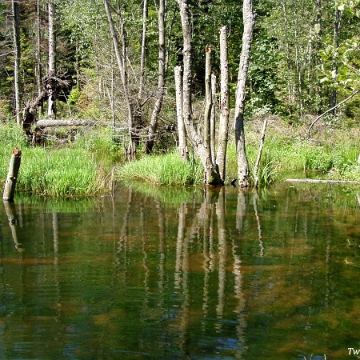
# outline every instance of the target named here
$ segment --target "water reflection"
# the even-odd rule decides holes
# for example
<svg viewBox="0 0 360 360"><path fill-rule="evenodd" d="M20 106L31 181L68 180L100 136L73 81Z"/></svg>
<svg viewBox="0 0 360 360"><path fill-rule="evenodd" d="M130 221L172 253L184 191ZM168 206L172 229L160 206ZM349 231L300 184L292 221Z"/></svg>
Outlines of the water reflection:
<svg viewBox="0 0 360 360"><path fill-rule="evenodd" d="M359 272L359 211L356 195L343 188L287 187L266 193L245 193L229 188L171 194L128 187L118 189L112 197L54 203L25 198L15 204L4 203L4 210L0 220L0 359L44 359L48 358L89 359L127 358L182 359L226 358L233 359L258 359L325 358L343 358L348 356L348 348L360 348L359 323L360 299L356 284Z"/></svg>

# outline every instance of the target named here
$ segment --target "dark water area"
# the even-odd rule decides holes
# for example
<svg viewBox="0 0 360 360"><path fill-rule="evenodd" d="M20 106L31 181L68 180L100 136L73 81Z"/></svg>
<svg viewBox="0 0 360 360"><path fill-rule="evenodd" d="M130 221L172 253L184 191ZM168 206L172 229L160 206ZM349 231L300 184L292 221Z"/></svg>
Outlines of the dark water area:
<svg viewBox="0 0 360 360"><path fill-rule="evenodd" d="M160 189L138 186L117 188L113 195L97 199L48 201L25 197L16 199L15 204L3 204L0 214L0 359L305 359L356 359L360 343L360 211L356 191L345 187L317 185L306 186L286 184L258 194L241 192L231 187L206 192L202 189Z"/></svg>

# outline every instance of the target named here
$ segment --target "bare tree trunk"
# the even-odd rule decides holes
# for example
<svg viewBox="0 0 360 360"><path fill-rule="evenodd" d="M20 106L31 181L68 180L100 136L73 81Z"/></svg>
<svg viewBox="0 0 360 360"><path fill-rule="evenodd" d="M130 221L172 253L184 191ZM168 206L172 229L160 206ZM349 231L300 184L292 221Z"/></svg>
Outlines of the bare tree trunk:
<svg viewBox="0 0 360 360"><path fill-rule="evenodd" d="M338 68L337 53L339 45L339 41L340 25L342 12L339 8L339 2L335 0L334 28L334 35L333 41L334 51L333 68L332 72L333 76L333 83L336 88L338 81ZM332 114L334 117L336 114L336 109L335 105L337 104L337 89L333 88L330 95L330 105L333 109Z"/></svg>
<svg viewBox="0 0 360 360"><path fill-rule="evenodd" d="M182 73L181 75L182 70L180 66L176 66L174 70L175 79L176 95L176 110L177 116L178 138L178 148L180 155L184 160L188 160L188 153L186 139L186 134L185 127L183 119L183 114L182 107L183 103L182 96L183 91L182 90Z"/></svg>
<svg viewBox="0 0 360 360"><path fill-rule="evenodd" d="M15 109L16 121L19 126L22 122L22 118L20 114L21 101L20 80L20 63L21 53L20 42L19 19L19 6L18 1L12 0L13 20L13 35L14 57L14 85L15 105Z"/></svg>
<svg viewBox="0 0 360 360"><path fill-rule="evenodd" d="M219 137L218 144L218 149L216 159L216 163L218 167L221 179L225 182L226 172L226 159L228 138L229 116L229 87L228 83L229 81L228 58L227 30L225 25L220 31L220 56L221 78L221 88L220 111Z"/></svg>
<svg viewBox="0 0 360 360"><path fill-rule="evenodd" d="M212 103L210 121L210 146L212 159L212 163L216 165L216 145L215 147L216 139L216 87L216 83L217 79L215 74L211 74L211 85Z"/></svg>
<svg viewBox="0 0 360 360"><path fill-rule="evenodd" d="M241 188L250 186L250 177L249 166L246 154L245 136L244 129L244 115L245 103L246 81L250 59L250 51L253 38L253 31L255 23L255 14L252 8L252 0L244 0L243 5L243 15L244 29L242 41L242 47L237 84L236 94L235 117L235 136L238 171L238 182Z"/></svg>
<svg viewBox="0 0 360 360"><path fill-rule="evenodd" d="M49 22L48 27L49 32L48 43L49 48L48 61L48 80L47 84L48 100L48 117L52 118L56 118L56 86L55 82L56 68L56 44L55 21L55 4L53 0L49 0L48 5L48 18Z"/></svg>
<svg viewBox="0 0 360 360"><path fill-rule="evenodd" d="M42 74L41 53L41 39L40 22L41 24L40 15L40 0L37 0L36 5L36 23L35 27L36 37L36 42L35 59L36 57L35 74L36 82L38 95L42 95L41 94L43 90L42 85ZM41 104L38 108L39 116L40 117L42 110L42 106Z"/></svg>
<svg viewBox="0 0 360 360"><path fill-rule="evenodd" d="M165 89L166 68L167 66L166 59L165 32L165 0L159 0L158 20L159 38L159 47L158 70L158 87L157 92L156 99L152 113L150 123L148 136L148 140L146 146L146 150L149 154L151 152L154 144L154 137L157 129L158 119L162 106Z"/></svg>
<svg viewBox="0 0 360 360"><path fill-rule="evenodd" d="M258 175L261 158L264 144L265 140L266 130L267 123L267 119L265 119L264 122L263 127L260 144L258 155L254 168L254 188L257 189L259 184L259 177Z"/></svg>
<svg viewBox="0 0 360 360"><path fill-rule="evenodd" d="M119 42L112 17L108 2L108 0L103 0L107 16L116 57L121 76L125 100L128 110L128 123L130 139L129 146L127 150L127 155L133 156L136 150L133 132L134 112L133 105L131 101L128 80L127 68L126 63L126 40L124 24L122 17L119 11L120 25L120 33L122 45L122 52L120 52L119 46Z"/></svg>
<svg viewBox="0 0 360 360"><path fill-rule="evenodd" d="M4 189L3 196L3 200L12 202L14 198L15 191L18 174L21 162L21 150L18 148L14 148L13 151L10 161L8 173L5 184Z"/></svg>
<svg viewBox="0 0 360 360"><path fill-rule="evenodd" d="M189 137L195 150L201 161L204 169L204 183L208 185L217 185L222 183L219 175L212 164L210 149L205 147L203 140L198 134L193 123L191 100L192 76L192 38L191 33L190 18L187 0L176 0L180 8L180 12L183 36L183 113L183 117L187 134Z"/></svg>
<svg viewBox="0 0 360 360"><path fill-rule="evenodd" d="M210 124L210 120L212 107L211 76L211 48L207 47L205 53L205 102L204 121L203 136L204 142L204 146L210 154L211 163L212 162L211 147ZM214 166L213 162L211 166Z"/></svg>
<svg viewBox="0 0 360 360"><path fill-rule="evenodd" d="M141 100L144 86L145 72L146 47L146 38L147 26L146 21L147 23L148 4L148 0L144 0L143 5L143 9L142 30L141 50L140 65L140 74L139 89L138 98L140 102Z"/></svg>

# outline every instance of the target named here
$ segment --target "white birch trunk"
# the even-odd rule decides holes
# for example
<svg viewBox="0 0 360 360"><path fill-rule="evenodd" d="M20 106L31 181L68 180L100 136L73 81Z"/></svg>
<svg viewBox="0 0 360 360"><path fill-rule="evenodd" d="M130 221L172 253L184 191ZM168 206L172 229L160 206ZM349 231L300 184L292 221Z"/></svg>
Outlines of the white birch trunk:
<svg viewBox="0 0 360 360"><path fill-rule="evenodd" d="M211 74L211 85L212 103L210 121L210 146L212 159L212 163L216 165L216 146L215 148L216 136L216 83L217 79L215 74Z"/></svg>
<svg viewBox="0 0 360 360"><path fill-rule="evenodd" d="M103 0L108 20L109 25L116 58L120 72L125 100L127 106L128 112L128 123L130 140L128 150L127 149L128 155L132 156L135 152L135 146L132 133L133 131L133 123L134 113L133 106L131 102L129 91L128 78L126 63L126 41L124 25L123 20L121 17L120 12L119 14L121 26L120 33L122 45L122 52L120 49L118 37L115 28L111 13L108 2L108 0Z"/></svg>
<svg viewBox="0 0 360 360"><path fill-rule="evenodd" d="M243 5L243 15L244 29L242 41L242 50L240 60L236 93L235 118L235 136L238 171L238 182L240 187L250 187L250 174L246 151L244 127L244 117L246 85L246 81L250 59L250 51L253 38L253 31L255 23L255 15L252 8L252 0L244 0Z"/></svg>
<svg viewBox="0 0 360 360"><path fill-rule="evenodd" d="M20 83L20 61L21 55L20 42L19 19L19 6L18 1L12 1L13 19L13 35L14 57L14 85L15 105L15 109L16 121L18 125L21 125L22 119L20 112L21 106Z"/></svg>
<svg viewBox="0 0 360 360"><path fill-rule="evenodd" d="M142 31L141 51L140 66L140 75L139 88L138 99L141 101L144 85L145 73L145 69L146 47L146 43L147 21L147 13L148 1L144 0L143 5L143 10Z"/></svg>
<svg viewBox="0 0 360 360"><path fill-rule="evenodd" d="M229 80L228 57L227 29L225 26L220 29L220 56L221 78L221 88L220 111L220 121L219 128L218 145L218 149L216 159L217 164L221 179L225 182L226 172L226 159L228 138L229 116Z"/></svg>
<svg viewBox="0 0 360 360"><path fill-rule="evenodd" d="M178 138L178 148L180 155L184 160L188 160L188 153L186 139L186 132L183 117L183 106L182 75L182 70L180 66L176 66L174 70L175 79L176 97L176 112L177 116Z"/></svg>
<svg viewBox="0 0 360 360"><path fill-rule="evenodd" d="M55 87L56 63L56 44L55 21L55 4L53 0L49 0L48 5L48 22L49 20L48 28L49 32L48 43L49 48L48 61L48 82L47 86L48 94L48 118L56 118L56 91Z"/></svg>
<svg viewBox="0 0 360 360"><path fill-rule="evenodd" d="M203 133L204 145L205 149L209 152L211 161L212 163L211 148L211 140L210 125L210 121L212 106L212 100L211 77L211 48L207 47L205 53L205 101L204 122ZM213 166L215 164L210 164Z"/></svg>
<svg viewBox="0 0 360 360"><path fill-rule="evenodd" d="M158 20L159 38L159 47L158 70L158 86L155 104L152 112L149 129L148 138L149 138L146 147L148 152L152 151L154 136L156 132L158 123L158 118L162 107L165 88L166 66L166 57L165 34L165 0L159 0Z"/></svg>
<svg viewBox="0 0 360 360"><path fill-rule="evenodd" d="M194 148L202 163L204 170L204 183L208 185L216 185L221 184L221 180L218 174L212 165L212 161L210 153L210 149L205 147L203 139L198 134L193 123L192 114L191 98L192 76L192 57L191 50L192 52L190 18L187 0L176 0L180 8L180 12L183 36L183 64L184 68L183 73L183 117L187 134L191 141Z"/></svg>

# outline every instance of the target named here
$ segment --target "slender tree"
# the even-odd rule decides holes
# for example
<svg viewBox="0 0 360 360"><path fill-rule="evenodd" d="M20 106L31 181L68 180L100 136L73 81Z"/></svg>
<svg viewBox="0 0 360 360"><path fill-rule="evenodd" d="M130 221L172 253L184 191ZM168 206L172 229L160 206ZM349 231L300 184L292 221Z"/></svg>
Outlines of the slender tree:
<svg viewBox="0 0 360 360"><path fill-rule="evenodd" d="M188 152L186 138L186 133L184 121L183 116L183 105L182 74L182 70L180 66L176 66L174 70L175 83L176 93L176 113L177 117L178 137L178 148L180 155L184 160L188 160Z"/></svg>
<svg viewBox="0 0 360 360"><path fill-rule="evenodd" d="M212 161L210 150L210 146L205 146L203 138L197 132L193 122L191 97L192 83L192 34L190 22L190 17L188 1L186 0L176 0L179 6L182 27L183 43L183 90L182 94L183 106L183 116L186 132L196 152L199 157L204 169L204 183L208 185L218 185L222 183L219 175Z"/></svg>
<svg viewBox="0 0 360 360"><path fill-rule="evenodd" d="M155 102L151 116L147 142L146 147L147 152L150 153L152 150L154 143L154 138L157 128L159 115L162 107L165 90L166 79L167 57L166 50L165 27L165 22L166 4L165 0L159 0L158 17L159 44L158 61L158 85Z"/></svg>
<svg viewBox="0 0 360 360"><path fill-rule="evenodd" d="M121 76L123 91L128 112L128 124L130 139L129 146L127 151L128 155L133 156L136 150L134 136L133 132L134 116L134 107L131 99L129 85L128 81L127 58L127 51L125 29L124 22L120 12L118 12L120 23L120 35L122 48L122 52L120 49L120 43L118 37L112 17L108 0L103 0L108 20L113 45L118 66Z"/></svg>
<svg viewBox="0 0 360 360"><path fill-rule="evenodd" d="M242 49L240 59L236 93L235 116L235 139L238 170L238 182L241 188L250 186L250 174L246 151L244 125L244 118L246 81L250 59L250 51L253 38L253 31L255 23L255 14L252 5L252 0L243 0L243 16L244 30L242 40Z"/></svg>
<svg viewBox="0 0 360 360"><path fill-rule="evenodd" d="M148 4L148 0L144 0L143 3L143 7L142 28L141 48L140 63L140 77L139 84L138 99L140 102L143 94L145 75L146 52L146 42L147 24Z"/></svg>
<svg viewBox="0 0 360 360"><path fill-rule="evenodd" d="M221 88L220 111L219 137L218 142L218 147L216 159L216 162L219 168L219 172L222 180L225 181L226 173L226 159L228 138L229 116L229 79L228 51L227 34L227 27L225 26L220 29L220 56L221 78Z"/></svg>
<svg viewBox="0 0 360 360"><path fill-rule="evenodd" d="M343 8L340 5L340 1L335 1L334 21L333 38L334 57L333 62L332 68L333 88L331 92L330 99L330 107L333 107L332 115L335 116L336 114L336 109L335 107L337 103L338 93L337 95L338 77L338 63L337 56L339 45L340 27Z"/></svg>
<svg viewBox="0 0 360 360"><path fill-rule="evenodd" d="M40 4L40 0L36 0L36 12L35 33L35 38L36 43L35 50L35 78L37 89L38 96L39 95L41 95L42 90L43 92L42 85L42 71L41 50L41 28L40 23L41 25ZM41 112L41 106L39 106L39 116Z"/></svg>
<svg viewBox="0 0 360 360"><path fill-rule="evenodd" d="M210 155L211 162L214 167L213 158L211 152L211 125L210 127L211 119L211 113L213 104L212 101L213 101L211 83L211 53L212 51L210 47L206 47L205 52L205 107L204 116L203 137L204 147L206 148Z"/></svg>
<svg viewBox="0 0 360 360"><path fill-rule="evenodd" d="M48 104L48 117L52 118L56 118L56 40L55 17L55 13L56 9L54 0L49 0L48 5L48 51L48 71L47 82Z"/></svg>
<svg viewBox="0 0 360 360"><path fill-rule="evenodd" d="M21 55L20 40L19 17L19 6L18 1L12 0L13 20L13 36L14 58L14 85L15 105L15 109L16 121L18 125L22 125L21 124L22 117L20 115L21 101L20 78L20 61Z"/></svg>

